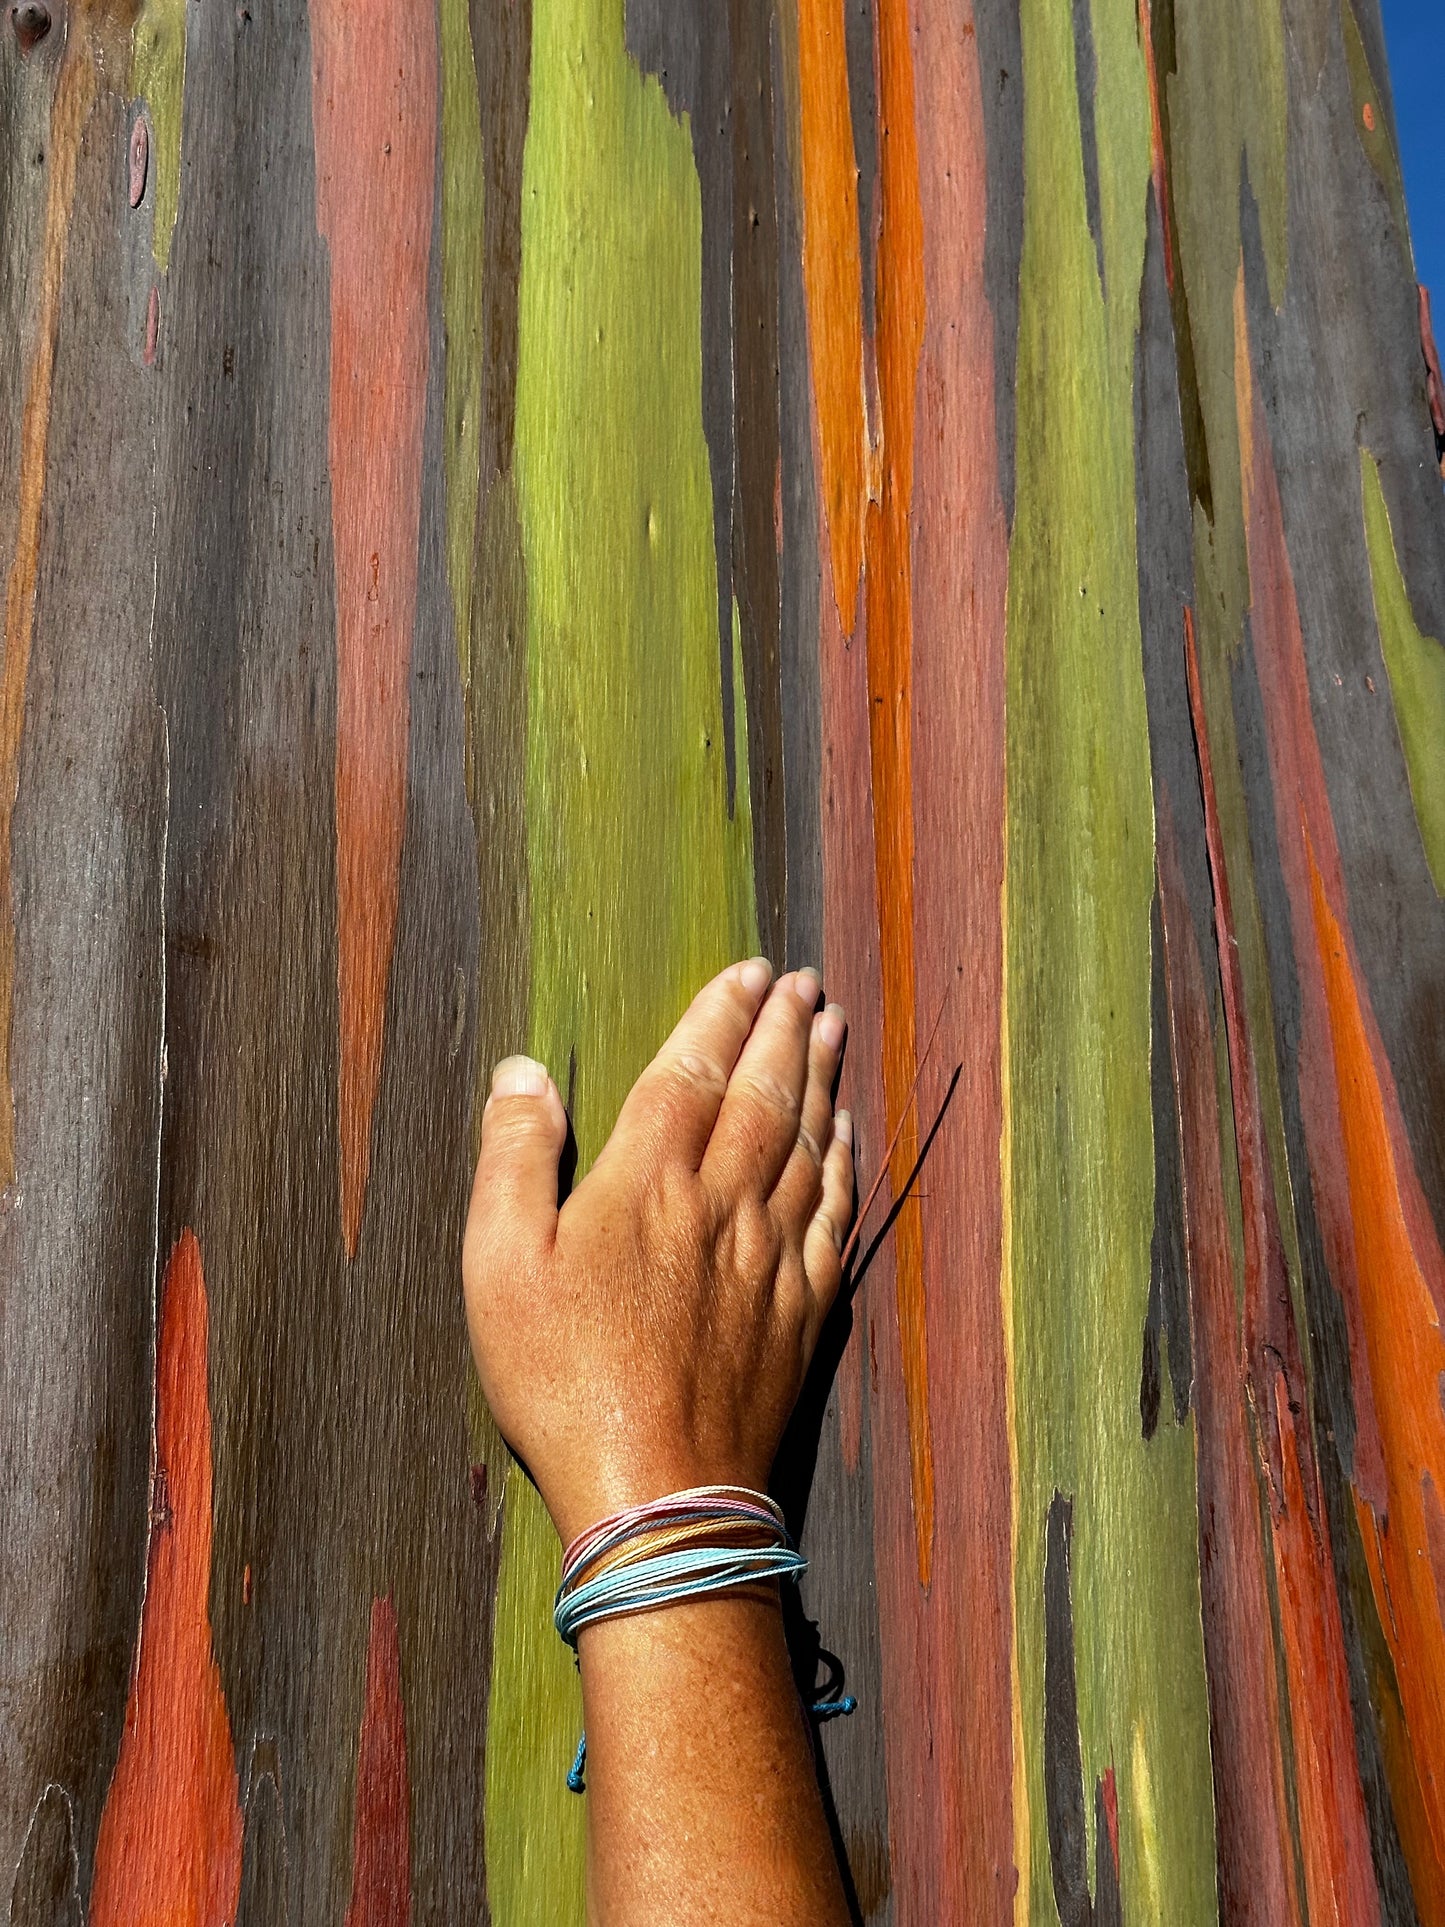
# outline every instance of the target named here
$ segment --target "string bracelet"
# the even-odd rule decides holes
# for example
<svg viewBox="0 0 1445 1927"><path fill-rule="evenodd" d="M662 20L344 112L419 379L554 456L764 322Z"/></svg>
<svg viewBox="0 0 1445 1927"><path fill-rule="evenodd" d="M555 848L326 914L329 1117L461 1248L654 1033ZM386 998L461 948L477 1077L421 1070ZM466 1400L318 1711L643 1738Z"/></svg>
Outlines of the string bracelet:
<svg viewBox="0 0 1445 1927"><path fill-rule="evenodd" d="M694 1487L608 1516L579 1535L566 1548L554 1608L555 1630L575 1651L581 1630L600 1619L628 1615L770 1579L798 1581L808 1566L789 1536L781 1509L769 1495L731 1484ZM818 1720L852 1712L857 1703L851 1695L810 1708ZM587 1743L583 1734L567 1782L570 1791L582 1792Z"/></svg>

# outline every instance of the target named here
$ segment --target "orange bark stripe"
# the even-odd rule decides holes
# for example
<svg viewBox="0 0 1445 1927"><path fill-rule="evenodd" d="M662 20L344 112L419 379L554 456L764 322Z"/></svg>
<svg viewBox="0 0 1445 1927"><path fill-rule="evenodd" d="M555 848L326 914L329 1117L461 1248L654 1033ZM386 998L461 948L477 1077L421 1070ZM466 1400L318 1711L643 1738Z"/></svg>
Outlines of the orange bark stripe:
<svg viewBox="0 0 1445 1927"><path fill-rule="evenodd" d="M1445 1489L1445 1417L1440 1396L1445 1349L1433 1299L1402 1208L1400 1177L1360 997L1343 938L1306 834L1316 940L1323 970L1339 1093L1339 1108L1355 1228L1358 1280L1375 1383L1387 1488L1386 1516L1379 1523L1360 1500L1361 1532L1382 1628L1393 1660L1436 1860L1445 1859L1445 1629L1432 1559L1426 1481ZM1438 1247L1425 1261L1440 1263Z"/></svg>
<svg viewBox="0 0 1445 1927"><path fill-rule="evenodd" d="M408 1927L411 1905L409 1812L409 1784L397 1617L390 1597L373 1599L370 1618L364 1702L358 1753L353 1841L353 1877L345 1927Z"/></svg>
<svg viewBox="0 0 1445 1927"><path fill-rule="evenodd" d="M99 1829L89 1916L91 1927L221 1927L235 1919L241 1876L242 1825L233 1745L209 1621L212 1544L212 1463L208 1373L208 1311L200 1248L194 1233L186 1229L172 1251L163 1288L157 1382L152 1515L139 1643L118 1758Z"/></svg>
<svg viewBox="0 0 1445 1927"><path fill-rule="evenodd" d="M49 429L61 300L81 135L96 97L97 81L90 26L83 11L75 11L57 82L48 143L48 183L42 251L38 326L22 413L16 544L6 586L4 660L0 683L0 1034L5 1054L5 1074L0 1096L0 1190L15 1177L14 1099L8 1070L14 990L15 939L10 839L17 792L27 682L33 634Z"/></svg>
<svg viewBox="0 0 1445 1927"><path fill-rule="evenodd" d="M823 495L830 549L833 592L842 631L847 636L854 630L866 499L866 416L864 398L861 254L857 200L857 175L850 112L843 0L810 0L798 9L803 225L803 267Z"/></svg>
<svg viewBox="0 0 1445 1927"><path fill-rule="evenodd" d="M409 677L416 604L422 451L428 362L427 290L433 203L438 81L435 15L364 0L321 0L311 13L318 226L330 249L330 407L329 440L337 626L336 803L338 944L340 1185L343 1237L350 1256L358 1247L370 1158L373 1111L380 1080L386 993L397 915L409 731Z"/></svg>
<svg viewBox="0 0 1445 1927"><path fill-rule="evenodd" d="M916 993L913 939L914 845L911 721L912 702L911 509L915 396L925 320L922 223L909 25L905 0L880 0L877 19L880 108L880 237L878 255L878 373L884 459L881 501L870 505L866 526L867 653L883 1008L884 1093L889 1118L896 1120L906 1104L916 1071ZM896 1272L919 1578L926 1585L931 1577L934 1525L934 1468L929 1412L921 1214L916 1192L906 1200L896 1222ZM899 1194L918 1157L916 1116L905 1123L893 1161L894 1192Z"/></svg>

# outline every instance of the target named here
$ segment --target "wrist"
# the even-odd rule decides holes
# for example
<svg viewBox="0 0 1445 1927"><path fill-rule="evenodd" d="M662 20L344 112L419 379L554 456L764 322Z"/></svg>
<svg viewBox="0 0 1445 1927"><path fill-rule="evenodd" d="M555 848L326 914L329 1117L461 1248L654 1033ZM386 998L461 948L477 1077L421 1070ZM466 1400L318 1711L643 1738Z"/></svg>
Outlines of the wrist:
<svg viewBox="0 0 1445 1927"><path fill-rule="evenodd" d="M680 1599L645 1611L602 1618L581 1629L576 1650L585 1690L590 1669L636 1663L652 1665L659 1653L674 1655L705 1671L714 1665L717 1652L725 1648L729 1653L786 1650L780 1581L753 1580L712 1595Z"/></svg>
<svg viewBox="0 0 1445 1927"><path fill-rule="evenodd" d="M685 1490L712 1485L733 1485L760 1492L767 1491L767 1474L732 1457L659 1452L631 1455L624 1460L596 1462L583 1474L542 1494L564 1548L580 1534L604 1519Z"/></svg>

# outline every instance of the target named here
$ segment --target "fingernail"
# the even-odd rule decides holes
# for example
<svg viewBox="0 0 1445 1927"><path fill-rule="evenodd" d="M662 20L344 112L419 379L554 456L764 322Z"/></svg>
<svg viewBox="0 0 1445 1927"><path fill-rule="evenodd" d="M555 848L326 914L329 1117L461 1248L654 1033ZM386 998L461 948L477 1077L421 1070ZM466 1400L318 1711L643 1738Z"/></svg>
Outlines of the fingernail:
<svg viewBox="0 0 1445 1927"><path fill-rule="evenodd" d="M772 967L767 957L757 956L742 964L739 969L739 980L745 989L753 996L760 996L767 988L772 978Z"/></svg>
<svg viewBox="0 0 1445 1927"><path fill-rule="evenodd" d="M794 987L797 995L811 1011L815 1006L821 991L821 979L819 973L812 966L805 966L796 973Z"/></svg>
<svg viewBox="0 0 1445 1927"><path fill-rule="evenodd" d="M818 1020L819 1037L827 1050L835 1052L840 1049L845 1035L846 1023L842 1008L835 1004L829 1004Z"/></svg>
<svg viewBox="0 0 1445 1927"><path fill-rule="evenodd" d="M501 1060L495 1067L492 1078L492 1094L499 1096L526 1095L540 1095L545 1093L549 1079L546 1066L526 1056L516 1055Z"/></svg>
<svg viewBox="0 0 1445 1927"><path fill-rule="evenodd" d="M851 1150L853 1143L853 1123L850 1112L844 1108L835 1112L834 1125L835 1135L843 1145Z"/></svg>

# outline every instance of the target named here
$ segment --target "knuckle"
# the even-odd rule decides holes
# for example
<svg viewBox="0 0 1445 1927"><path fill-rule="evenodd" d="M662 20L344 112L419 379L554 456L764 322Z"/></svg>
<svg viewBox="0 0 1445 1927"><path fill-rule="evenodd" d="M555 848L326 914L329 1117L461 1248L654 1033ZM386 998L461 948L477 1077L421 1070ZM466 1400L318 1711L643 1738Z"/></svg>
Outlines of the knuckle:
<svg viewBox="0 0 1445 1927"><path fill-rule="evenodd" d="M759 1068L745 1074L737 1080L741 1084L744 1097L755 1105L788 1120L798 1119L802 1102L797 1090L766 1068Z"/></svg>
<svg viewBox="0 0 1445 1927"><path fill-rule="evenodd" d="M809 1162L805 1167L804 1182L799 1188L796 1200L797 1215L804 1227L824 1196L823 1178L821 1168Z"/></svg>
<svg viewBox="0 0 1445 1927"><path fill-rule="evenodd" d="M539 1096L514 1094L491 1097L484 1113L482 1135L483 1146L488 1151L505 1155L516 1145L533 1138L549 1121L548 1107Z"/></svg>
<svg viewBox="0 0 1445 1927"><path fill-rule="evenodd" d="M666 1074L675 1087L688 1097L700 1093L716 1099L721 1098L727 1087L727 1077L721 1066L704 1052L691 1048L678 1051L666 1067Z"/></svg>
<svg viewBox="0 0 1445 1927"><path fill-rule="evenodd" d="M745 1017L751 1014L751 1005L747 994L734 972L728 971L711 981L697 993L689 1007L688 1016L690 1024L715 1024L719 1021Z"/></svg>
<svg viewBox="0 0 1445 1927"><path fill-rule="evenodd" d="M696 1174L684 1166L665 1161L658 1165L638 1201L642 1248L654 1265L674 1261L685 1269L694 1271L712 1241L714 1228L707 1200Z"/></svg>
<svg viewBox="0 0 1445 1927"><path fill-rule="evenodd" d="M704 1233L707 1219L706 1201L696 1174L687 1166L668 1161L660 1167L649 1193L649 1208L657 1226L691 1242Z"/></svg>
<svg viewBox="0 0 1445 1927"><path fill-rule="evenodd" d="M748 1203L739 1207L734 1214L731 1227L732 1260L738 1272L745 1278L771 1277L776 1273L782 1253L782 1243L777 1227L768 1209Z"/></svg>
<svg viewBox="0 0 1445 1927"><path fill-rule="evenodd" d="M757 1006L757 1000L746 990L736 969L729 969L722 977L720 985L723 1000L736 1016L749 1024Z"/></svg>
<svg viewBox="0 0 1445 1927"><path fill-rule="evenodd" d="M814 1308L814 1290L808 1271L802 1263L794 1261L781 1267L777 1279L774 1296L777 1309L790 1328L795 1331L807 1328Z"/></svg>
<svg viewBox="0 0 1445 1927"><path fill-rule="evenodd" d="M831 1201L825 1198L814 1214L808 1241L810 1261L816 1253L819 1261L837 1264L843 1240L842 1221Z"/></svg>
<svg viewBox="0 0 1445 1927"><path fill-rule="evenodd" d="M799 1127L797 1139L797 1146L809 1161L821 1171L824 1159L823 1147L814 1133L804 1121Z"/></svg>
<svg viewBox="0 0 1445 1927"><path fill-rule="evenodd" d="M824 1311L832 1304L841 1283L841 1266L838 1253L831 1238L825 1234L814 1241L808 1255L807 1270L812 1290Z"/></svg>

